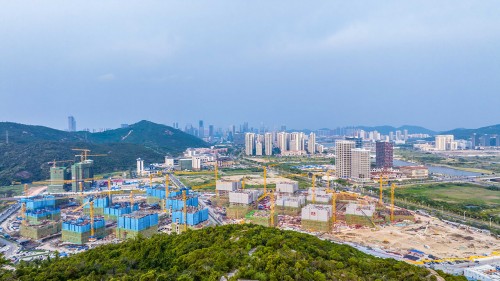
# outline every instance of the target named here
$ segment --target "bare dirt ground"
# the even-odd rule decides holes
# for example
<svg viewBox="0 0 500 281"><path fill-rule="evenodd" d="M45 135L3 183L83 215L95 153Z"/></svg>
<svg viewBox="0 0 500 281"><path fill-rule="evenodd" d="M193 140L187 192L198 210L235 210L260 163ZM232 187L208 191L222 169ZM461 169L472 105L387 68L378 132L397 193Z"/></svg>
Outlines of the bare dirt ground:
<svg viewBox="0 0 500 281"><path fill-rule="evenodd" d="M47 189L47 186L35 186L37 187L32 187L28 189L28 196L35 196L43 192Z"/></svg>
<svg viewBox="0 0 500 281"><path fill-rule="evenodd" d="M366 228L360 229L351 229L345 228L334 237L337 239L352 242L366 246L381 248L385 250L404 254L410 249L416 249L440 258L457 257L461 258L476 255L482 255L490 253L493 251L500 251L500 241L492 236L486 234L475 232L462 228L459 229L434 218L417 216L417 223L409 224L405 226L396 226L394 225L382 227L378 230Z"/></svg>

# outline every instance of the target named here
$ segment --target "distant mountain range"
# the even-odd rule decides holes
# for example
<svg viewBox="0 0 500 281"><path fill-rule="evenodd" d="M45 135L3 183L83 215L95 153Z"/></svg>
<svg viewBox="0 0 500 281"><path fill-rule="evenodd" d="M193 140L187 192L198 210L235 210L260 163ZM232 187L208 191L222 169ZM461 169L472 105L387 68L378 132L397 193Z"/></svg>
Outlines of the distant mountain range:
<svg viewBox="0 0 500 281"><path fill-rule="evenodd" d="M29 181L46 179L49 175L49 166L47 162L54 160L73 160L78 152L70 150L74 148L81 148L90 149L92 154L105 154L108 156L95 158L95 171L99 173L126 170L135 166L135 159L141 157L147 162L163 162L165 155L177 155L183 152L188 147L206 147L208 144L198 138L171 127L147 121L141 121L126 128L120 128L98 133L92 133L83 131L75 132L67 132L41 126L26 125L8 122L0 122L0 185L6 185L13 181L29 182ZM6 145L6 134L7 130L10 142Z"/></svg>
<svg viewBox="0 0 500 281"><path fill-rule="evenodd" d="M401 131L408 130L409 134L415 134L417 133L433 135L437 133L436 132L432 130L423 127L410 125L404 125L400 127L396 127L385 125L381 126L376 126L372 127L366 126L357 126L353 128L360 129L366 131L377 131L382 134L387 135L391 132Z"/></svg>
<svg viewBox="0 0 500 281"><path fill-rule="evenodd" d="M450 134L454 135L456 139L469 139L473 133L475 133L479 135L489 134L494 135L500 135L500 124L496 124L498 125L493 125L479 128L475 129L470 129L460 128L448 131L442 132L439 134Z"/></svg>

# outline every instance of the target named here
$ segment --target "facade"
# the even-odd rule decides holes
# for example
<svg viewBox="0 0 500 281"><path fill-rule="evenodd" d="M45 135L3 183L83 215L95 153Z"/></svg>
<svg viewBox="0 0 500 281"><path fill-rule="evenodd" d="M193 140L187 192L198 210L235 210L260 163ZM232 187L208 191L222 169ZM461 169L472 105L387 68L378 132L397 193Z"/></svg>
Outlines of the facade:
<svg viewBox="0 0 500 281"><path fill-rule="evenodd" d="M272 155L273 149L273 137L272 133L265 133L264 138L265 145L264 143L265 151L265 155L269 156Z"/></svg>
<svg viewBox="0 0 500 281"><path fill-rule="evenodd" d="M283 193L287 193L292 194L298 191L299 187L298 186L298 182L296 181L289 181L285 182L282 182L276 183L276 192Z"/></svg>
<svg viewBox="0 0 500 281"><path fill-rule="evenodd" d="M255 155L260 156L264 155L263 154L263 146L262 142L258 141L255 146Z"/></svg>
<svg viewBox="0 0 500 281"><path fill-rule="evenodd" d="M93 160L85 160L75 164L71 166L72 191L75 192L81 191L80 188L84 190L90 189L92 185L93 180L94 176L93 165Z"/></svg>
<svg viewBox="0 0 500 281"><path fill-rule="evenodd" d="M370 151L364 149L356 148L351 150L351 178L360 181L365 181L370 180Z"/></svg>
<svg viewBox="0 0 500 281"><path fill-rule="evenodd" d="M285 132L281 132L277 134L277 138L278 148L280 149L281 153L288 151L288 146L289 134Z"/></svg>
<svg viewBox="0 0 500 281"><path fill-rule="evenodd" d="M355 142L355 148L362 148L363 146L362 138L360 137L346 137L345 140L351 141Z"/></svg>
<svg viewBox="0 0 500 281"><path fill-rule="evenodd" d="M203 139L204 137L204 124L203 120L199 120L198 136L199 138Z"/></svg>
<svg viewBox="0 0 500 281"><path fill-rule="evenodd" d="M435 138L435 149L439 151L453 150L457 150L457 146L458 146L456 141L454 141L454 136L452 135L436 135Z"/></svg>
<svg viewBox="0 0 500 281"><path fill-rule="evenodd" d="M429 177L429 173L428 169L424 166L403 166L399 168L401 173L407 177L407 178L416 179L426 179Z"/></svg>
<svg viewBox="0 0 500 281"><path fill-rule="evenodd" d="M316 152L316 137L315 133L311 132L309 136L308 145L308 149L307 149L309 154L315 154Z"/></svg>
<svg viewBox="0 0 500 281"><path fill-rule="evenodd" d="M76 130L76 121L74 117L72 116L68 116L68 131L71 132L75 132Z"/></svg>
<svg viewBox="0 0 500 281"><path fill-rule="evenodd" d="M48 192L64 192L70 189L70 186L69 181L71 180L71 176L70 171L68 168L64 167L51 167L50 170L50 184L48 187Z"/></svg>
<svg viewBox="0 0 500 281"><path fill-rule="evenodd" d="M144 172L144 160L143 160L140 158L138 158L137 161L137 166L136 170L137 176L142 176Z"/></svg>
<svg viewBox="0 0 500 281"><path fill-rule="evenodd" d="M245 154L248 156L250 156L254 154L255 135L254 133L246 133L245 136Z"/></svg>
<svg viewBox="0 0 500 281"><path fill-rule="evenodd" d="M351 169L352 151L355 147L355 143L353 141L337 140L336 143L336 176L339 178L351 178Z"/></svg>
<svg viewBox="0 0 500 281"><path fill-rule="evenodd" d="M377 141L376 144L376 167L380 169L385 169L394 167L393 166L393 145L391 142Z"/></svg>

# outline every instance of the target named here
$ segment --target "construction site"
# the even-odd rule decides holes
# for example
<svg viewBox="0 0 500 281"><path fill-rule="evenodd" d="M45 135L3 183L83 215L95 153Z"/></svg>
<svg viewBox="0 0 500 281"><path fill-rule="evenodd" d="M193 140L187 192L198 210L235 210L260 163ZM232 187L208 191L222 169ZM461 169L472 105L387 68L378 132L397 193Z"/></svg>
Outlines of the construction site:
<svg viewBox="0 0 500 281"><path fill-rule="evenodd" d="M54 178L51 182L52 186L78 186L77 191L54 192L49 195L26 196L21 199L21 215L11 223L21 222L18 235L37 243L41 243L41 247L59 251L87 245L91 246L119 241L139 236L148 237L160 232L172 233L201 228L212 225L249 223L304 232L341 243L351 243L370 251L381 252L385 256L417 264L426 264L437 261L457 259L469 259L474 256L497 257L500 247L495 238L481 231L441 220L395 206L396 185L387 183L382 177L377 184L380 190L378 197L366 196L353 192L341 190L330 181L329 173L314 173L309 177L298 175L311 183L307 188L299 188L299 182L274 172L269 174L264 166L262 175L220 175L216 167L212 184L216 190L204 189L208 184L188 187L179 180L185 172L180 173L174 172L163 175L151 174L141 178L134 184L125 184L127 180L117 182L85 177L92 175L92 165L88 165L80 183L65 181L61 184ZM383 190L389 190L390 197L385 199ZM198 172L189 172L192 178ZM200 175L206 176L208 172L204 171ZM60 178L60 171L56 178Z"/></svg>

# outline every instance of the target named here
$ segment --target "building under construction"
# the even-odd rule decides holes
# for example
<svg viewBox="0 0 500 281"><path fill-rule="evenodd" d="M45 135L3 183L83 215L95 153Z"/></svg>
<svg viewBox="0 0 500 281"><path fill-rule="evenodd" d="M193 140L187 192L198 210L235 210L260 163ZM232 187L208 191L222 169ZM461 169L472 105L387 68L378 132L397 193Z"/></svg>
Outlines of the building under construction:
<svg viewBox="0 0 500 281"><path fill-rule="evenodd" d="M95 216L103 216L104 214L104 209L110 206L111 202L110 198L106 196L94 197L96 196L91 196L84 198L83 204L87 204L84 206L84 214L86 215L90 215L90 204L88 204L91 201L93 201L93 205L94 213Z"/></svg>
<svg viewBox="0 0 500 281"><path fill-rule="evenodd" d="M61 231L62 223L59 221L52 221L46 220L35 223L31 223L21 224L20 229L20 235L26 238L31 238L29 239L38 240L50 236L57 234Z"/></svg>
<svg viewBox="0 0 500 281"><path fill-rule="evenodd" d="M310 204L302 208L301 215L301 227L306 230L327 232L331 231L332 227L332 206L327 205L315 204Z"/></svg>
<svg viewBox="0 0 500 281"><path fill-rule="evenodd" d="M271 219L271 214L269 211L259 210L252 210L245 215L245 222L251 223L268 227L273 227L277 226L278 220L278 215L274 213L274 217L275 218Z"/></svg>
<svg viewBox="0 0 500 281"><path fill-rule="evenodd" d="M295 216L300 214L301 210L301 209L306 203L306 197L303 195L281 195L276 199L275 206L276 211L278 214L287 215L293 215Z"/></svg>
<svg viewBox="0 0 500 281"><path fill-rule="evenodd" d="M194 226L199 224L208 220L208 209L204 208L194 207L191 206L186 209L186 213L184 213L184 210L174 211L172 214L172 222L178 224L186 224L190 226Z"/></svg>
<svg viewBox="0 0 500 281"><path fill-rule="evenodd" d="M74 244L83 244L88 242L91 237L91 223L90 219L86 218L81 218L74 220L66 221L62 223L62 242L68 242ZM94 238L99 239L106 237L105 223L104 219L99 218L95 218L93 226L94 232Z"/></svg>
<svg viewBox="0 0 500 281"><path fill-rule="evenodd" d="M229 192L229 202L230 206L226 207L226 217L233 219L242 219L252 208L252 204L257 201L259 197L263 192L259 190L254 190L244 189L240 190Z"/></svg>
<svg viewBox="0 0 500 281"><path fill-rule="evenodd" d="M81 162L76 163L71 166L71 181L72 179L71 188L71 192L79 192L83 190L88 190L92 187L94 175L93 160L88 160L88 159Z"/></svg>
<svg viewBox="0 0 500 281"><path fill-rule="evenodd" d="M50 168L50 185L48 185L47 191L50 193L57 193L69 191L71 188L71 183L70 185L71 177L71 172L70 168L66 167L58 167L54 166Z"/></svg>
<svg viewBox="0 0 500 281"><path fill-rule="evenodd" d="M120 216L131 213L135 211L139 210L139 204L135 203L131 208L131 206L129 202L124 202L120 203L116 203L108 207L105 207L103 211L104 211L104 218L107 220L117 221Z"/></svg>
<svg viewBox="0 0 500 281"><path fill-rule="evenodd" d="M118 226L116 229L116 238L121 239L133 238L140 235L144 237L149 237L153 235L158 232L158 213L152 213L137 211L132 213L123 215L118 218Z"/></svg>
<svg viewBox="0 0 500 281"><path fill-rule="evenodd" d="M47 208L34 209L30 209L26 210L25 217L26 215L26 220L31 223L38 223L45 220L49 220L56 221L60 219L61 217L61 212L59 208L51 208L47 207Z"/></svg>

